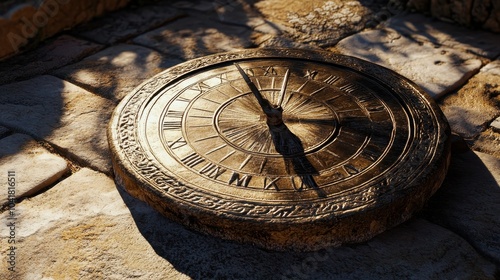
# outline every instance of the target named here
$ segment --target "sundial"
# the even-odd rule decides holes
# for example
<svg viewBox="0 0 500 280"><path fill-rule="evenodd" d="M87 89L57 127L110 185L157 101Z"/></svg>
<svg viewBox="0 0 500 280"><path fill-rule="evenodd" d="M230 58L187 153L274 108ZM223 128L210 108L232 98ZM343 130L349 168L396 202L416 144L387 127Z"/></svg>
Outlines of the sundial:
<svg viewBox="0 0 500 280"><path fill-rule="evenodd" d="M170 68L145 82L120 102L113 115L108 132L116 181L132 195L142 200L167 217L197 231L274 250L314 250L325 247L365 241L411 217L442 184L449 162L449 126L437 105L415 84L390 70L356 58L324 52L287 49L254 49L213 55L192 60Z"/></svg>

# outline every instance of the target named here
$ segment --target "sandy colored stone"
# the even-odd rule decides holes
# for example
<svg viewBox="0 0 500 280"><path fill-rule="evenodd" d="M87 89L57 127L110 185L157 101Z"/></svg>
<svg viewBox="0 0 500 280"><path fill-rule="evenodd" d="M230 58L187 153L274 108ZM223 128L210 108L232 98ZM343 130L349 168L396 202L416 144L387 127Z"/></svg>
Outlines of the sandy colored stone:
<svg viewBox="0 0 500 280"><path fill-rule="evenodd" d="M494 266L478 255L468 243L452 232L421 219L412 220L389 231L364 244L326 249L316 252L303 253L267 251L203 235L187 230L163 217L149 207L116 188L112 180L102 174L84 168L42 194L17 205L18 275L22 279L60 278L147 279L339 279L369 278L387 279L388 275L397 278L470 278L493 279ZM7 212L0 214L3 223L7 220ZM2 249L7 245L5 239L0 239Z"/></svg>
<svg viewBox="0 0 500 280"><path fill-rule="evenodd" d="M498 117L490 124L490 128L491 126L494 130L499 131L500 131L500 117Z"/></svg>
<svg viewBox="0 0 500 280"><path fill-rule="evenodd" d="M471 152L453 155L450 168L446 179L441 188L430 201L427 215L430 220L459 234L480 252L498 264L500 264L500 222L500 180L500 159L483 153Z"/></svg>
<svg viewBox="0 0 500 280"><path fill-rule="evenodd" d="M53 183L68 171L68 164L64 159L57 155L52 154L38 144L29 136L22 134L14 134L0 140L0 174L6 175L10 171L15 171L16 184L14 189L16 199L36 194L37 192ZM0 204L3 205L8 202L8 190L7 186L0 189Z"/></svg>
<svg viewBox="0 0 500 280"><path fill-rule="evenodd" d="M482 68L481 68L480 72L492 75L499 76L500 76L500 59L497 59L487 64Z"/></svg>
<svg viewBox="0 0 500 280"><path fill-rule="evenodd" d="M77 28L72 31L75 35L81 36L87 39L98 42L102 44L112 44L122 41L150 30L176 18L182 16L182 13L168 4L156 4L135 8L130 8L111 13L103 17L98 18Z"/></svg>
<svg viewBox="0 0 500 280"><path fill-rule="evenodd" d="M389 28L393 29L405 36L409 37L421 42L430 42L436 45L441 45L456 49L474 53L492 59L500 54L500 34L497 34L483 30L475 30L464 27L459 27L455 24L441 21L419 14L411 14L409 15L401 15L390 18L384 25Z"/></svg>
<svg viewBox="0 0 500 280"><path fill-rule="evenodd" d="M491 126L491 127L482 132L472 143L472 147L474 150L493 155L494 156L500 159L500 131Z"/></svg>
<svg viewBox="0 0 500 280"><path fill-rule="evenodd" d="M0 62L0 84L3 84L14 81L28 78L45 73L51 70L74 62L86 56L99 50L102 46L91 42L79 39L67 35L63 35L51 40L47 41L39 48L16 57Z"/></svg>
<svg viewBox="0 0 500 280"><path fill-rule="evenodd" d="M180 62L178 59L166 58L157 52L147 48L133 45L121 44L106 49L100 52L88 57L82 61L57 70L54 75L78 85L100 95L115 101L121 100L124 96L131 92L134 88L161 71Z"/></svg>
<svg viewBox="0 0 500 280"><path fill-rule="evenodd" d="M362 1L344 1L340 0L330 1L325 0L295 1L266 0L262 1L258 1L255 6L265 19L289 29L285 30L292 35L298 41L305 43L312 43L321 46L332 46L346 36L364 29L366 24L375 18L376 14L381 8L385 4L380 1L372 1L365 3Z"/></svg>
<svg viewBox="0 0 500 280"><path fill-rule="evenodd" d="M133 41L138 44L153 48L165 54L186 60L210 54L246 48L251 46L251 30L247 27L225 24L212 20L207 17L201 15L197 17L191 17L179 19L162 27L135 38Z"/></svg>
<svg viewBox="0 0 500 280"><path fill-rule="evenodd" d="M481 133L496 116L500 115L500 83L499 76L492 74L492 71L481 71L467 82L457 93L448 95L440 102L441 107L447 118L453 131L458 134L467 139L471 139Z"/></svg>
<svg viewBox="0 0 500 280"><path fill-rule="evenodd" d="M16 205L15 212L17 216L16 224L17 266L17 279L128 279L132 278L147 279L189 279L180 272L176 271L173 265L159 256L143 237L135 224L134 219L117 190L112 180L100 173L84 168L37 197L22 202ZM7 211L1 214L2 224L7 221ZM6 275L5 262L2 263L0 274ZM3 248L7 248L6 238L2 238L0 243Z"/></svg>
<svg viewBox="0 0 500 280"><path fill-rule="evenodd" d="M107 122L114 107L113 103L72 84L52 76L40 76L33 79L0 87L0 124L10 127L39 139L43 139L52 144L62 153L84 165L109 173L111 169L106 133Z"/></svg>
<svg viewBox="0 0 500 280"><path fill-rule="evenodd" d="M391 69L408 78L420 86L436 99L464 84L482 66L481 61L474 56L470 54L446 47L436 47L429 43L419 43L402 35L391 29L384 29L380 30L373 30L361 32L346 38L336 45L336 50L343 54L358 57L373 62Z"/></svg>

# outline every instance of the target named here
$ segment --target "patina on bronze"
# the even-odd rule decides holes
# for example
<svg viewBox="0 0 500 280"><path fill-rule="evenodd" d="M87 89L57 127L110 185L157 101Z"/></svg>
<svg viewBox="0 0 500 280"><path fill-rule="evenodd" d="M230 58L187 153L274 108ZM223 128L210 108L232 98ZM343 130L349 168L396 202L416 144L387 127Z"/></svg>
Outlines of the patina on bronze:
<svg viewBox="0 0 500 280"><path fill-rule="evenodd" d="M120 103L113 115L108 134L113 160L116 182L134 196L144 201L169 218L199 231L224 238L249 243L273 250L313 250L325 247L364 241L410 218L439 187L446 173L449 161L449 126L436 104L412 82L385 68L355 58L323 52L283 49L257 49L213 55L192 60L166 70L141 85Z"/></svg>

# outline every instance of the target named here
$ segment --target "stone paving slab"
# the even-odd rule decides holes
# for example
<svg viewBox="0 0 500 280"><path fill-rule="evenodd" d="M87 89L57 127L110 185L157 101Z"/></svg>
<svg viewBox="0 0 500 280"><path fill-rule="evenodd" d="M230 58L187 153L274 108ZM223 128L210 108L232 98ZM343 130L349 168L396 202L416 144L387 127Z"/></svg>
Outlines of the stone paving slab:
<svg viewBox="0 0 500 280"><path fill-rule="evenodd" d="M157 4L136 8L130 8L112 13L83 25L73 30L72 33L78 36L103 44L112 44L123 41L157 27L167 22L175 19L183 15L179 10L172 7L168 4Z"/></svg>
<svg viewBox="0 0 500 280"><path fill-rule="evenodd" d="M112 180L103 174L84 168L39 196L16 205L17 221L17 279L128 279L132 278L147 279L189 279L174 269L172 265L157 255L154 250L138 232L130 213L120 196ZM2 225L6 220L8 212L1 213ZM2 248L7 248L6 239L1 239ZM2 269L1 274L7 271Z"/></svg>
<svg viewBox="0 0 500 280"><path fill-rule="evenodd" d="M498 117L490 124L490 128L491 126L495 131L500 132L500 117Z"/></svg>
<svg viewBox="0 0 500 280"><path fill-rule="evenodd" d="M436 99L456 89L463 84L474 74L479 71L482 64L481 60L470 54L447 47L437 47L430 43L417 42L402 35L391 29L383 29L379 30L372 30L361 32L341 40L334 49L343 54L353 56L373 62L391 69L408 78L420 86Z"/></svg>
<svg viewBox="0 0 500 280"><path fill-rule="evenodd" d="M49 71L77 61L88 55L98 51L103 46L66 35L62 35L52 40L48 41L38 48L34 50L12 58L0 62L0 85L14 81L24 79L45 73Z"/></svg>
<svg viewBox="0 0 500 280"><path fill-rule="evenodd" d="M163 217L150 207L116 188L112 180L100 173L84 168L37 197L19 203L16 207L18 231L17 261L19 270L17 276L27 279L59 278L146 279L342 279L446 278L461 278L492 279L495 267L476 253L468 243L452 232L421 219L414 219L383 234L364 244L328 249L310 253L272 252L207 236L187 230ZM8 211L0 214L1 221L6 221ZM2 239L0 243L4 249L6 240Z"/></svg>
<svg viewBox="0 0 500 280"><path fill-rule="evenodd" d="M71 158L84 165L109 173L111 172L111 164L106 135L107 124L114 106L112 102L96 95L90 93L70 83L51 76L40 76L33 79L0 87L0 124L25 133L37 139L43 139L54 145Z"/></svg>
<svg viewBox="0 0 500 280"><path fill-rule="evenodd" d="M364 29L368 22L373 20L376 16L376 11L378 11L385 5L384 1L358 1L328 0L293 1L271 0L262 0L255 3L256 9L262 14L264 18L285 29L289 33L298 41L305 43L309 43L324 47L333 45L349 35L360 31Z"/></svg>
<svg viewBox="0 0 500 280"><path fill-rule="evenodd" d="M69 170L67 162L59 156L52 154L27 135L21 134L14 134L0 140L0 174L6 175L10 171L15 171L16 185L13 189L16 199L36 194L37 192L53 183ZM0 205L5 205L8 201L8 187L0 188Z"/></svg>
<svg viewBox="0 0 500 280"><path fill-rule="evenodd" d="M426 217L430 220L455 232L463 237L481 253L500 265L500 159L487 154L470 152L453 155L450 169L442 186L430 201Z"/></svg>
<svg viewBox="0 0 500 280"><path fill-rule="evenodd" d="M500 76L500 58L489 63L482 68L481 68L480 72L481 72L497 76Z"/></svg>
<svg viewBox="0 0 500 280"><path fill-rule="evenodd" d="M463 27L459 27L455 24L444 22L434 18L427 17L421 14L404 14L390 18L383 25L417 41L422 42L427 41L437 45L441 45L469 52L492 59L500 55L500 34L498 34L482 30L476 30Z"/></svg>
<svg viewBox="0 0 500 280"><path fill-rule="evenodd" d="M494 69L490 65L489 70L481 71L477 74L467 81L467 83L455 93L444 97L440 102L440 106L448 120L453 131L466 139L472 139L481 133L496 116L500 115L500 95L500 76L494 75Z"/></svg>
<svg viewBox="0 0 500 280"><path fill-rule="evenodd" d="M201 14L195 17L182 18L157 29L137 37L132 42L155 49L167 55L176 57L185 60L206 55L220 52L229 51L245 48L252 46L251 37L251 30L246 27L224 24L210 19L210 17Z"/></svg>
<svg viewBox="0 0 500 280"><path fill-rule="evenodd" d="M168 59L157 52L150 49L134 45L121 44L106 49L87 58L79 62L54 71L52 74L69 81L100 95L115 101L119 101L141 83L167 68L181 62L179 59Z"/></svg>

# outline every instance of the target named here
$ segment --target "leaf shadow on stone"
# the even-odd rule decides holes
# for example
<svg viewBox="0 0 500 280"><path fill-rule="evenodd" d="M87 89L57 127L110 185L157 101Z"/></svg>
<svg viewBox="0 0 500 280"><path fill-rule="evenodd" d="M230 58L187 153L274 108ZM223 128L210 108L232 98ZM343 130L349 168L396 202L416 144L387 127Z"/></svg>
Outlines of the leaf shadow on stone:
<svg viewBox="0 0 500 280"><path fill-rule="evenodd" d="M451 164L446 178L442 186L430 200L422 215L428 220L451 230L466 240L479 252L500 267L500 184L500 160L492 156L469 151L464 153L452 153Z"/></svg>
<svg viewBox="0 0 500 280"><path fill-rule="evenodd" d="M50 85L45 85L42 79L38 79L32 84L28 84L21 82L13 84L13 86L6 86L0 87L0 125L8 128L14 133L21 133L29 135L37 140L42 140L53 132L54 128L58 127L61 123L60 119L63 113L62 111L64 106L62 94L64 87L63 82L55 78ZM3 150L1 155L6 156L15 154L21 150Z"/></svg>
<svg viewBox="0 0 500 280"><path fill-rule="evenodd" d="M77 85L112 101L116 103L132 91L136 87L146 80L166 69L180 62L180 60L167 58L150 49L132 45L124 44L119 44L92 55L77 63L65 67L55 71L54 74L59 77L68 80Z"/></svg>

